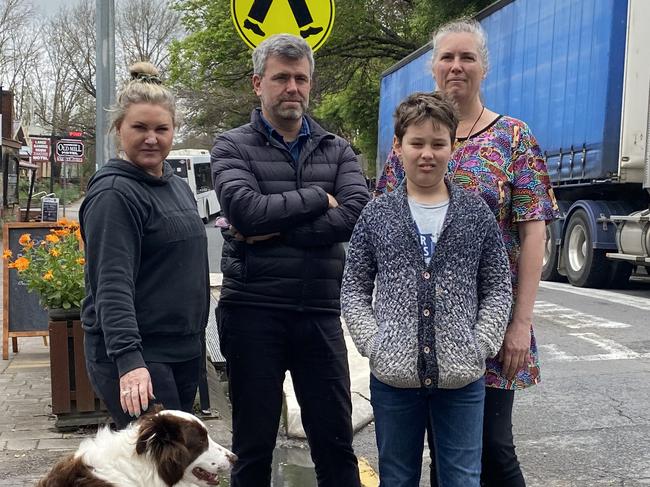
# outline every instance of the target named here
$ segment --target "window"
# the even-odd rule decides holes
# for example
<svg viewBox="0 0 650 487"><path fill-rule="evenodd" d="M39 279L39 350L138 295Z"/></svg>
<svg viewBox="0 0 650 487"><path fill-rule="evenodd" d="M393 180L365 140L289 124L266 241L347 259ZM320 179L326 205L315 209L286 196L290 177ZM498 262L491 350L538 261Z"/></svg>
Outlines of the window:
<svg viewBox="0 0 650 487"><path fill-rule="evenodd" d="M211 167L209 163L199 164L194 163L194 167L196 187L196 193L199 194L211 191L213 190L213 184L211 176Z"/></svg>

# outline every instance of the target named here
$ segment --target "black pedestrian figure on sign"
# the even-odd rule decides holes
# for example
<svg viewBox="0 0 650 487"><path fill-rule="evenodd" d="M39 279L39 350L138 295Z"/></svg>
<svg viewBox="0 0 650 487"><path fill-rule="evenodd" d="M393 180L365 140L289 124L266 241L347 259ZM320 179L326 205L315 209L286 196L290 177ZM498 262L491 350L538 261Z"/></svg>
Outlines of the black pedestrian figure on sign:
<svg viewBox="0 0 650 487"><path fill-rule="evenodd" d="M316 26L306 27L314 21L305 0L288 0L294 17L300 30L301 37L305 39L310 36L320 33L324 27ZM248 18L244 22L243 26L259 36L264 37L266 35L259 25L251 21L251 19L262 25L274 0L255 0L248 14Z"/></svg>

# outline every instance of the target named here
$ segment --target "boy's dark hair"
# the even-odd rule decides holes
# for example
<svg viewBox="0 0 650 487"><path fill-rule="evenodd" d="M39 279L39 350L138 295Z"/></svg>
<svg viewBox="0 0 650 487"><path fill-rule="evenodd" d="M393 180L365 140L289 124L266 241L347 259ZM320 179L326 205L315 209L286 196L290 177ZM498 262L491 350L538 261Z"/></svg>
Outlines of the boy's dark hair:
<svg viewBox="0 0 650 487"><path fill-rule="evenodd" d="M427 120L432 120L434 127L444 127L448 129L450 134L450 139L453 145L455 139L458 122L455 106L452 100L441 92L437 91L432 93L417 92L409 96L399 104L394 114L394 130L395 134L400 144L408 126L421 123Z"/></svg>

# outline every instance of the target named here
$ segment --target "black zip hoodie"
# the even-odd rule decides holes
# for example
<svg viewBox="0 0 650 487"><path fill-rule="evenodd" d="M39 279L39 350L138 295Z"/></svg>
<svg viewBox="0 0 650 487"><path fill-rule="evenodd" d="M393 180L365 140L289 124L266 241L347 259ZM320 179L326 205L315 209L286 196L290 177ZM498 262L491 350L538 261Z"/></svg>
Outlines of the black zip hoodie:
<svg viewBox="0 0 650 487"><path fill-rule="evenodd" d="M82 304L82 320L85 333L85 350L87 359L100 362L113 361L117 365L120 376L133 369L146 366L144 362L181 362L197 357L201 352L201 334L207 322L209 303L209 277L205 228L198 214L195 200L187 184L173 173L172 168L165 162L162 177L154 177L128 161L112 159L90 179L87 195L80 209L81 232L85 245L86 261L85 274L87 295Z"/></svg>

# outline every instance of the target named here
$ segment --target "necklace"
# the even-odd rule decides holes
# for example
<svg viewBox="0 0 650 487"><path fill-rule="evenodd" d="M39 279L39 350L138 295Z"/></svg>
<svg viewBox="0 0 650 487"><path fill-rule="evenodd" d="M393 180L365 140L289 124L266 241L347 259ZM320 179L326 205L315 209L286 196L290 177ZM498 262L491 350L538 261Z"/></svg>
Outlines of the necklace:
<svg viewBox="0 0 650 487"><path fill-rule="evenodd" d="M482 108L478 116L471 127L466 137L465 138L466 140L470 138L472 134L474 129L484 113L485 107L486 106L482 105Z"/></svg>
<svg viewBox="0 0 650 487"><path fill-rule="evenodd" d="M480 114L474 122L469 131L467 136L462 144L462 150L458 158L455 158L452 155L452 160L456 159L456 164L454 164L454 168L450 171L452 175L453 180L453 175L458 167L460 163L464 162L469 141L474 129L484 113L485 107L483 104ZM458 141L458 137L456 140Z"/></svg>

